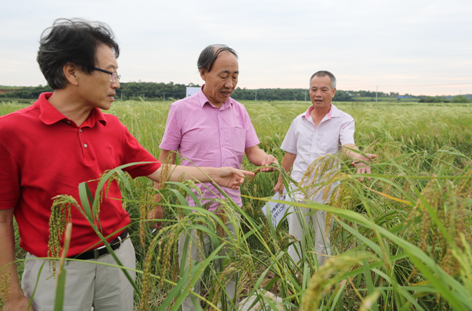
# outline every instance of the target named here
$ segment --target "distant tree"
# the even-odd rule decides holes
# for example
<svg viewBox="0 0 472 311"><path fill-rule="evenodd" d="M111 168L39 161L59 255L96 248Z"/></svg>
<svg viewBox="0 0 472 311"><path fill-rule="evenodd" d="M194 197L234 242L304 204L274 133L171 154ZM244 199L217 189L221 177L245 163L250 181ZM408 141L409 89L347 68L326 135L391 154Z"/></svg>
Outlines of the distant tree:
<svg viewBox="0 0 472 311"><path fill-rule="evenodd" d="M464 96L460 95L456 96L449 102L454 103L467 103L471 102Z"/></svg>
<svg viewBox="0 0 472 311"><path fill-rule="evenodd" d="M352 100L352 96L349 92L340 90L337 90L334 99L333 97L333 101L350 101Z"/></svg>
<svg viewBox="0 0 472 311"><path fill-rule="evenodd" d="M442 97L435 97L427 96L422 98L418 101L421 103L443 103L446 99Z"/></svg>

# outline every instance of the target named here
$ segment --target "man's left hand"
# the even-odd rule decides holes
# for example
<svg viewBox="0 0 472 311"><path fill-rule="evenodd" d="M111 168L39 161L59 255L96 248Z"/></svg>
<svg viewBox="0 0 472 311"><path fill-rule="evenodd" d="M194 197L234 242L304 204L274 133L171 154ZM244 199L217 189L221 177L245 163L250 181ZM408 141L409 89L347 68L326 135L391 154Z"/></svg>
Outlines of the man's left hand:
<svg viewBox="0 0 472 311"><path fill-rule="evenodd" d="M369 165L372 159L378 157L374 154L365 154L366 156L359 154L358 153L357 158L357 159L352 162L352 166L357 167L357 174L371 174L371 169ZM364 179L364 177L361 177L360 179L361 183ZM370 180L372 178L368 177L366 177Z"/></svg>
<svg viewBox="0 0 472 311"><path fill-rule="evenodd" d="M263 160L261 164L261 166L269 166L274 163L278 163L277 159L272 155L270 155L268 154ZM260 171L262 172L266 172L273 171L276 169L271 167L267 167L265 168L261 168Z"/></svg>

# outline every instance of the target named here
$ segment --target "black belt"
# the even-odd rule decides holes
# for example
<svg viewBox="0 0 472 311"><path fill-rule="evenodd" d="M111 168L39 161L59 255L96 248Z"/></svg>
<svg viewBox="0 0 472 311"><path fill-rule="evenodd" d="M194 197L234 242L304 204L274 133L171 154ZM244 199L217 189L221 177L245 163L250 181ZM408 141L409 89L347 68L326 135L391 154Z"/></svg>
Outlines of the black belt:
<svg viewBox="0 0 472 311"><path fill-rule="evenodd" d="M108 250L105 245L102 246L97 248L83 253L78 255L69 257L70 258L85 260L92 259L96 259L104 255L109 253ZM110 242L109 243L112 249L114 250L119 249L121 245L123 240L128 236L128 231L126 228L120 236L119 236L114 240Z"/></svg>

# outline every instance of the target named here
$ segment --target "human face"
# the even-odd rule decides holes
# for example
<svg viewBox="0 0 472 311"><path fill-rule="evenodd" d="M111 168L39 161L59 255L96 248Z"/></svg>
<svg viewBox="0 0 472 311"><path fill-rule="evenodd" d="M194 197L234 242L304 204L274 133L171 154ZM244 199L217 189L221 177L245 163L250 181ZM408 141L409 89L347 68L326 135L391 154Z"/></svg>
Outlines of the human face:
<svg viewBox="0 0 472 311"><path fill-rule="evenodd" d="M110 75L106 73L95 70L91 74L87 74L84 72L79 72L77 78L79 83L78 88L79 96L83 101L85 106L90 107L97 107L105 110L109 110L116 94L116 91L120 86L118 79L113 82L110 81ZM96 67L102 69L112 72L116 72L118 67L116 58L110 47L103 44L97 47L96 56Z"/></svg>
<svg viewBox="0 0 472 311"><path fill-rule="evenodd" d="M210 102L212 104L219 108L225 102L229 99L237 84L238 80L239 70L237 58L231 53L227 51L223 51L218 57L214 63L209 73L206 69L200 69L201 78L205 81L203 92Z"/></svg>
<svg viewBox="0 0 472 311"><path fill-rule="evenodd" d="M310 97L314 108L323 110L327 109L329 110L332 99L335 95L336 91L336 88L332 89L331 86L331 80L329 76L319 77L315 76L311 81L310 86Z"/></svg>

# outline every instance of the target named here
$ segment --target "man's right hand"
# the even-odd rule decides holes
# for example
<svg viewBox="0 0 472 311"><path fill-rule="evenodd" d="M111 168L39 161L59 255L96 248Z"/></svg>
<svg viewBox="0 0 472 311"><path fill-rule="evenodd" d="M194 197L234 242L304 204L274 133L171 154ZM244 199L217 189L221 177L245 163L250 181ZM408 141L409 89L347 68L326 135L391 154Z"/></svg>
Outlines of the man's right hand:
<svg viewBox="0 0 472 311"><path fill-rule="evenodd" d="M29 309L28 310L29 300L24 296L22 296L15 299L9 298L11 299L8 299L4 306L3 311L34 311L33 307L31 305Z"/></svg>
<svg viewBox="0 0 472 311"><path fill-rule="evenodd" d="M282 195L283 194L284 186L283 179L280 179L279 177L279 179L273 190L274 190L275 193L279 192L279 195Z"/></svg>
<svg viewBox="0 0 472 311"><path fill-rule="evenodd" d="M222 167L216 168L215 174L208 174L218 185L236 190L238 190L240 186L244 181L244 176L254 176L254 173L249 171L241 170L230 167Z"/></svg>
<svg viewBox="0 0 472 311"><path fill-rule="evenodd" d="M162 219L163 217L163 213L161 205L156 205L148 214L148 219L152 220L153 219ZM153 224L152 227L158 230L161 228L161 222L157 222ZM162 199L161 198L160 194L156 194L154 200L155 203L160 203L158 202Z"/></svg>

